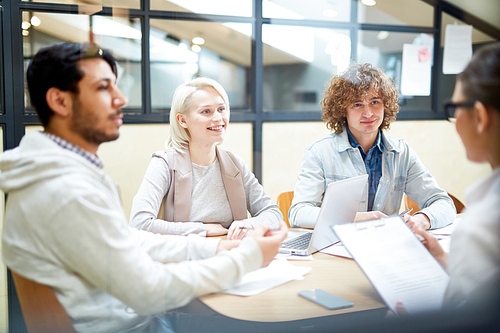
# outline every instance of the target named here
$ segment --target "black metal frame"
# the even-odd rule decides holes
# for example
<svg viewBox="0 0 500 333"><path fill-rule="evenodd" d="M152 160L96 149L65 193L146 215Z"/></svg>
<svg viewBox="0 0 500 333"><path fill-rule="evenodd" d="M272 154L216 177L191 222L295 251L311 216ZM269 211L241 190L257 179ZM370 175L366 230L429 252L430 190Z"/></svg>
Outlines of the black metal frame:
<svg viewBox="0 0 500 333"><path fill-rule="evenodd" d="M239 17L215 15L203 15L155 10L150 10L150 0L140 0L141 9L129 9L129 16L141 19L142 36L149 36L150 19L162 19L216 22L240 22L253 24L252 55L251 77L252 81L250 110L233 110L231 116L232 123L251 123L253 127L253 170L257 177L262 181L263 122L300 122L321 121L321 111L308 112L276 111L263 112L263 63L262 28L263 24L293 25L326 28L346 29L350 31L351 39L351 54L356 55L358 31L363 30L417 33L425 33L432 34L434 38L434 63L431 82L432 110L404 111L397 116L401 120L446 119L440 104L439 87L442 53L440 46L442 12L445 12L471 25L500 41L500 30L478 18L443 0L421 0L434 7L434 27L423 27L365 24L357 24L357 0L351 0L351 22L338 22L307 20L270 19L262 17L262 3L258 0L253 1L253 17ZM13 0L0 0L1 38L1 69L2 79L0 125L3 129L4 150L16 147L25 133L25 125L40 123L33 113L26 113L24 109L24 87L23 38L21 33L22 11L30 11L78 14L78 5L41 3ZM142 38L142 109L124 116L124 122L128 124L153 123L168 123L168 113L151 113L150 65L149 38ZM25 329L12 280L8 273L9 313L10 332L23 332ZM112 15L112 8L104 7L97 15Z"/></svg>
<svg viewBox="0 0 500 333"><path fill-rule="evenodd" d="M351 0L351 15L350 22L339 22L307 20L272 19L262 17L262 2L254 0L252 17L241 17L174 12L149 9L150 0L140 0L141 9L129 9L129 16L141 19L143 36L149 36L149 19L162 19L216 22L240 22L253 24L252 55L252 86L250 110L232 110L232 122L253 123L253 145L254 149L253 170L257 177L262 181L262 123L267 122L296 122L321 121L321 111L295 111L279 110L262 112L262 79L262 24L271 24L318 27L351 30L351 54L356 55L357 31L381 31L412 33L427 33L434 35L434 57L435 65L432 70L431 94L432 98L431 110L417 110L401 112L397 117L401 120L446 119L440 105L439 87L441 62L440 36L441 32L441 13L446 12L500 40L500 30L481 20L442 0L421 0L434 7L434 27L399 26L357 23L357 0ZM17 146L24 133L25 124L39 124L37 117L32 112L24 113L24 94L22 40L20 29L22 11L33 11L59 13L78 13L78 5L40 3L12 0L14 1L2 1L3 63L4 86L3 99L4 110L14 110L0 114L0 125L4 127L5 150ZM125 115L124 120L125 124L156 123L168 123L168 113L151 112L149 37L142 39L142 108ZM103 7L96 15L110 16L114 13L111 7Z"/></svg>

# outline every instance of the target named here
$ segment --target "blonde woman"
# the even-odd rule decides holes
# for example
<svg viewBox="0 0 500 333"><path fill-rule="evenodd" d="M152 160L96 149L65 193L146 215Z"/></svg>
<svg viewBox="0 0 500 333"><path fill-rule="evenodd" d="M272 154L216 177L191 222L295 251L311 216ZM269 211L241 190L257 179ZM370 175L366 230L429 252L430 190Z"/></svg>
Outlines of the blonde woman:
<svg viewBox="0 0 500 333"><path fill-rule="evenodd" d="M170 115L170 136L166 143L167 150L154 153L139 190L133 201L131 213L130 225L140 229L163 234L214 236L227 234L229 239L241 239L251 229L265 221L269 223L269 228L278 228L283 217L277 206L265 193L263 188L241 158L217 146L225 137L230 117L228 96L223 87L217 82L208 78L196 78L189 82L181 85L175 90ZM164 208L161 218L157 218L163 202ZM248 211L252 217L248 219Z"/></svg>

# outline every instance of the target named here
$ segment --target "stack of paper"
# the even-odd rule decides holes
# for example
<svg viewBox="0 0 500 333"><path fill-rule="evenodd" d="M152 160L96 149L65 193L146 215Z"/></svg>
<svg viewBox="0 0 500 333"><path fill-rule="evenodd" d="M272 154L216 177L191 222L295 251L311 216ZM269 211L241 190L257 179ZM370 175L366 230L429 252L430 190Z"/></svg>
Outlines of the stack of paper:
<svg viewBox="0 0 500 333"><path fill-rule="evenodd" d="M244 275L240 282L232 288L221 291L224 293L242 296L249 296L257 294L285 283L297 279L302 279L304 275L310 271L312 267L297 267L293 265L286 260L273 260L268 267L262 268Z"/></svg>

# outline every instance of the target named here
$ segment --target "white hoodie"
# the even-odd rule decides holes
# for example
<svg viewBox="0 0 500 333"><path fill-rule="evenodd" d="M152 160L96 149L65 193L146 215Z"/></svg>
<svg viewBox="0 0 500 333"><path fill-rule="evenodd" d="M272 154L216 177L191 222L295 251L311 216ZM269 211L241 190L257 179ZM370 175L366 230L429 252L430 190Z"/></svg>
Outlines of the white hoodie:
<svg viewBox="0 0 500 333"><path fill-rule="evenodd" d="M187 304L192 298L230 287L246 273L260 267L262 263L262 254L255 240L246 239L238 248L215 255L219 240L196 237L165 236L129 228L116 185L104 172L81 156L59 146L40 131L24 136L18 148L0 154L0 188L8 194L2 241L4 262L10 268L25 277L52 287L57 297L72 320L76 330L83 332L111 332L138 331L146 328L152 319L152 315Z"/></svg>

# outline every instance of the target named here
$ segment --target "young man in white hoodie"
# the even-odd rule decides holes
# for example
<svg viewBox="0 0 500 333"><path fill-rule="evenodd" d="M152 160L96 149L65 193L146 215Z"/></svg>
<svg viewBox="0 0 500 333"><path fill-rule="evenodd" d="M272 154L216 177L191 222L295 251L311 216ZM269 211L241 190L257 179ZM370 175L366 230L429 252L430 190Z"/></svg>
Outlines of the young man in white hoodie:
<svg viewBox="0 0 500 333"><path fill-rule="evenodd" d="M51 287L71 319L76 330L83 332L163 332L176 329L162 312L185 305L195 297L230 287L246 273L266 265L273 259L286 235L286 226L282 223L280 232L272 234L267 226L260 227L242 241L224 241L193 236L164 236L136 230L128 226L116 185L102 170L102 164L96 154L101 143L117 139L123 116L121 109L128 101L116 85L116 65L112 55L94 44L63 43L42 49L33 58L27 72L27 77L31 100L45 131L26 135L17 148L0 155L0 188L8 194L2 239L3 259L8 267L24 277Z"/></svg>

